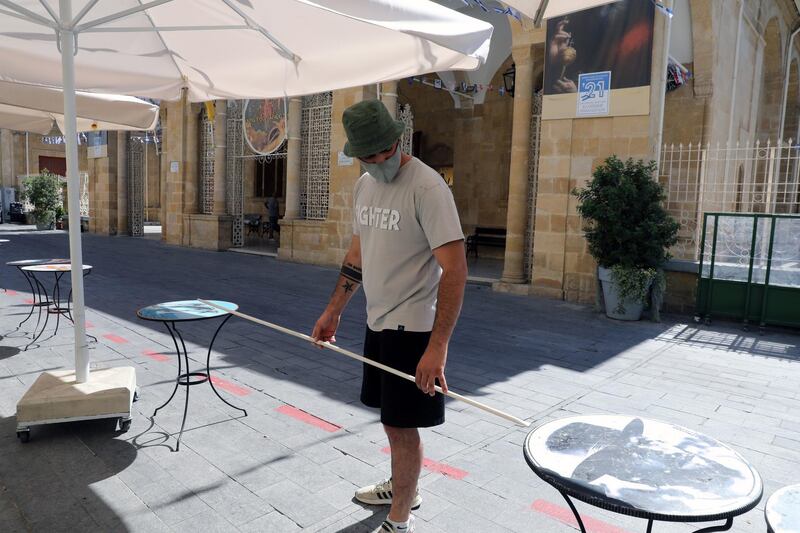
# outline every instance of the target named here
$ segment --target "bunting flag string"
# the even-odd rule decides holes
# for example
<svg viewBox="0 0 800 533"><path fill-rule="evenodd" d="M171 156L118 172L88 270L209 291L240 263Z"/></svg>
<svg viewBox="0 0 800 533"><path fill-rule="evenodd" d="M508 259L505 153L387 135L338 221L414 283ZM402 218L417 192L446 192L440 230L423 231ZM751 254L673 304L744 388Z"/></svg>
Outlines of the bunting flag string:
<svg viewBox="0 0 800 533"><path fill-rule="evenodd" d="M458 84L448 86L439 78L415 77L406 78L408 85L412 85L418 83L470 98L476 93L483 91L493 91L497 90L498 94L502 96L508 93L503 86L496 86L492 84L487 85L483 84L467 84L465 81Z"/></svg>
<svg viewBox="0 0 800 533"><path fill-rule="evenodd" d="M467 6L476 6L480 8L485 12L493 11L494 13L503 14L510 16L514 18L519 21L521 20L521 16L519 12L510 7L494 7L490 10L484 3L484 0L462 0L463 4Z"/></svg>

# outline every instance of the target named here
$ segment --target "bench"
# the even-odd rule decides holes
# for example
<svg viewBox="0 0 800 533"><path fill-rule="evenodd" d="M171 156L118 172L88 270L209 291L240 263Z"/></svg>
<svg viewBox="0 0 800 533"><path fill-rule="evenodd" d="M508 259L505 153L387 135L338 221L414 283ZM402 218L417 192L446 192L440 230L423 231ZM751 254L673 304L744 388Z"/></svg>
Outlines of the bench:
<svg viewBox="0 0 800 533"><path fill-rule="evenodd" d="M472 235L467 236L466 241L466 254L469 255L471 251L477 259L478 256L478 246L487 246L500 247L504 248L506 244L506 228L484 227L476 227Z"/></svg>

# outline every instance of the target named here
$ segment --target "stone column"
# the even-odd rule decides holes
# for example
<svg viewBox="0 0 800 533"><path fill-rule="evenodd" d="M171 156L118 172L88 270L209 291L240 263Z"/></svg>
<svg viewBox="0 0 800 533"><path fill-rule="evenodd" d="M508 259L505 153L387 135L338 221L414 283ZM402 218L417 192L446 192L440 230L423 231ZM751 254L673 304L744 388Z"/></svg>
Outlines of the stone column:
<svg viewBox="0 0 800 533"><path fill-rule="evenodd" d="M302 98L298 97L292 97L289 102L287 132L287 158L285 204L284 220L291 220L300 218L300 194L301 140Z"/></svg>
<svg viewBox="0 0 800 533"><path fill-rule="evenodd" d="M525 283L524 262L526 221L528 209L528 175L530 144L530 128L532 108L534 56L533 47L529 45L513 48L512 53L516 67L514 90L514 100L507 219L507 236L503 272L501 282L515 284Z"/></svg>
<svg viewBox="0 0 800 533"><path fill-rule="evenodd" d="M14 158L13 133L11 130L3 129L0 132L0 178L3 187L12 187L15 185L14 172Z"/></svg>
<svg viewBox="0 0 800 533"><path fill-rule="evenodd" d="M124 132L108 132L107 157L91 159L89 163L90 181L90 232L105 235L117 235L119 229L125 230L125 228L119 228L119 209L118 178L119 157L117 137L125 137Z"/></svg>
<svg viewBox="0 0 800 533"><path fill-rule="evenodd" d="M397 81L390 81L388 82L384 82L380 84L381 89L380 98L393 118L397 118L398 85Z"/></svg>

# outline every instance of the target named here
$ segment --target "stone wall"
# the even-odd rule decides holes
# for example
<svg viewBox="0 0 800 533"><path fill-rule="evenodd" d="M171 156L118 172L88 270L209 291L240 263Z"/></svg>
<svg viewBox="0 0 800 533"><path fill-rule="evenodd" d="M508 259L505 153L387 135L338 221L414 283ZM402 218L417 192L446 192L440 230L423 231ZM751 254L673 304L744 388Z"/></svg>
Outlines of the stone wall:
<svg viewBox="0 0 800 533"><path fill-rule="evenodd" d="M421 133L420 159L433 167L452 166L454 171L453 193L465 233L470 234L476 226L506 227L513 99L508 95L500 95L496 88L503 85L502 73L512 65L511 57L496 72L492 82L496 90L488 92L483 104L474 105L466 98L461 99L461 109L456 108L452 97L447 92L417 83L411 85L399 82L400 103L410 103L414 114L414 130ZM486 253L502 257L502 249L486 248Z"/></svg>

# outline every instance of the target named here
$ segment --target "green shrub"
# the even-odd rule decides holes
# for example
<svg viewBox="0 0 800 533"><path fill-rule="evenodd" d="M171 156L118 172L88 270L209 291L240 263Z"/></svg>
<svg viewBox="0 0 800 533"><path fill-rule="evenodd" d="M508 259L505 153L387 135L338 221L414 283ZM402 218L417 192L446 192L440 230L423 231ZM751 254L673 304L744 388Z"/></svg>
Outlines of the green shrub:
<svg viewBox="0 0 800 533"><path fill-rule="evenodd" d="M609 268L619 265L623 267L640 269L659 268L669 257L668 249L676 243L679 224L673 220L663 207L664 194L661 186L653 177L655 162L646 163L629 159L624 162L615 156L611 156L594 170L592 178L585 188L573 191L579 200L578 213L583 217L585 234L590 252L601 267Z"/></svg>
<svg viewBox="0 0 800 533"><path fill-rule="evenodd" d="M27 201L34 205L33 215L38 224L45 224L52 223L55 217L56 211L61 205L59 195L61 188L58 177L46 170L38 175L28 177L23 182L23 189L21 195L22 199Z"/></svg>

